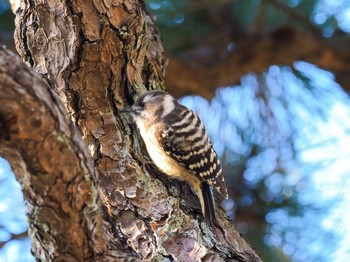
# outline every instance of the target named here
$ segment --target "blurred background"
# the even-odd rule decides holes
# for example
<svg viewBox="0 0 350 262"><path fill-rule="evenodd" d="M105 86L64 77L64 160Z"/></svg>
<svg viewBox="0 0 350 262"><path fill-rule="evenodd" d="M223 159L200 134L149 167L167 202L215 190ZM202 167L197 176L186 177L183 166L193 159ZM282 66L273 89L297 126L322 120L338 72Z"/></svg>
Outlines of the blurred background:
<svg viewBox="0 0 350 262"><path fill-rule="evenodd" d="M218 154L221 158L231 199L222 203L237 228L261 255L264 261L350 261L350 160L350 102L348 94L350 86L350 0L204 0L147 0L146 4L150 13L154 14L163 39L169 63L166 83L170 93L174 94L185 105L196 111L204 121ZM19 186L6 160L0 158L0 261L35 261L30 252L30 243L26 231L25 207ZM0 42L14 49L12 38L15 20L7 1L0 0Z"/></svg>

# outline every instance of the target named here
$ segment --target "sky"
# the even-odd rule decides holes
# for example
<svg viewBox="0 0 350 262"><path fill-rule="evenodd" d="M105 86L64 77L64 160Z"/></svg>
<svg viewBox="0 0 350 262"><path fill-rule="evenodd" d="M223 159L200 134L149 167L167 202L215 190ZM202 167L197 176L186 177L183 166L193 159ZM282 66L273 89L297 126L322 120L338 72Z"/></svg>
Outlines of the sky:
<svg viewBox="0 0 350 262"><path fill-rule="evenodd" d="M0 157L0 242L6 241L11 237L10 233L15 234L19 234L24 232L27 230L25 206L24 204L23 197L19 183L15 179L15 177L11 170L9 163L4 159ZM11 241L0 250L0 261L13 262L20 262L35 261L30 252L30 242L28 238L23 240L17 240Z"/></svg>
<svg viewBox="0 0 350 262"><path fill-rule="evenodd" d="M280 247L294 261L323 261L346 262L350 256L349 242L350 230L348 219L350 215L350 197L347 192L350 181L350 108L350 101L348 96L335 81L334 75L311 64L300 61L294 64L294 68L310 80L306 84L296 77L290 68L273 66L265 73L265 79L269 86L269 95L268 102L276 121L273 126L279 131L272 130L273 139L256 139L255 142L270 149L247 163L244 176L249 183L256 184L270 174L264 183L271 189L272 196L282 191L285 196L292 196L290 188L297 191L298 203L304 210L302 215L292 216L288 209L280 208L267 213L266 220L272 226L264 238L267 245ZM240 86L220 89L211 103L199 97L184 97L181 102L198 113L203 120L218 152L221 156L225 147L231 149L230 154L246 155L250 146L238 136L237 126L245 128L255 126L255 133L262 133L264 128L257 116L256 107L251 102L257 89L259 78L254 74L243 77ZM282 158L288 172L288 176L273 172L277 155ZM288 147L282 147L286 142L282 135L293 135L295 161L291 161L291 154ZM288 108L283 107L283 100L288 100ZM225 112L230 109L229 118ZM291 116L287 116L288 110L292 112ZM217 135L218 125L221 129ZM264 105L258 110L264 110Z"/></svg>

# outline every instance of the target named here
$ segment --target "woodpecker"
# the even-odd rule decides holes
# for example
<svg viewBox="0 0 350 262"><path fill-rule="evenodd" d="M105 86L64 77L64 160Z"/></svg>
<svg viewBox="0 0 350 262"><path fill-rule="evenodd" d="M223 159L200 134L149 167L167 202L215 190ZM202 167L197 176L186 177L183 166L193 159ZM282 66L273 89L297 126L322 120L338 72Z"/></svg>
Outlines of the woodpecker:
<svg viewBox="0 0 350 262"><path fill-rule="evenodd" d="M215 226L221 228L217 221L215 213L215 204L211 187L215 188L224 198L228 198L228 194L221 167L220 162L202 122L194 112L186 107L178 103L174 97L163 91L148 91L139 97L131 107L121 111L124 112L130 112L136 124L145 143L148 152L152 160L159 170L173 178L187 182L199 198L202 212L209 226Z"/></svg>

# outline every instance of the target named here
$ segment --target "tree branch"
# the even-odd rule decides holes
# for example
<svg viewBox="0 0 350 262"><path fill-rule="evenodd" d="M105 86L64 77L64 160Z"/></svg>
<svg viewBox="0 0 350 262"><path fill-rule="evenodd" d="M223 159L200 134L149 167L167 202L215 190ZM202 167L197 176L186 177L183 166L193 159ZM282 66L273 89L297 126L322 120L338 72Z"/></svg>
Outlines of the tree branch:
<svg viewBox="0 0 350 262"><path fill-rule="evenodd" d="M121 254L122 246L112 246L109 242L111 235L107 229L107 223L103 220L100 203L94 181L97 177L92 160L82 140L79 132L67 117L66 112L56 94L37 76L12 53L0 46L0 155L4 157L9 161L17 179L20 183L26 200L29 225L29 232L32 242L32 249L38 259L43 261L59 259L66 261L80 261L97 258L99 253L110 254L117 252Z"/></svg>
<svg viewBox="0 0 350 262"><path fill-rule="evenodd" d="M293 18L294 17L296 21L297 21L303 24L309 31L311 33L317 38L322 36L322 30L310 22L310 21L309 17L303 15L294 8L292 8L288 5L278 0L263 0L267 3L268 3L276 8L281 10L283 12L289 16Z"/></svg>
<svg viewBox="0 0 350 262"><path fill-rule="evenodd" d="M166 85L169 91L177 97L192 94L200 95L209 99L213 97L217 88L237 84L242 76L249 73L260 73L267 69L270 65L287 65L292 66L294 61L301 60L315 64L322 68L330 70L336 73L350 73L350 66L348 62L350 58L350 50L329 44L324 40L315 38L290 27L281 27L271 32L266 36L256 38L238 48L228 57L222 61L212 66L204 67L201 64L191 63L191 66L187 63L171 57L167 71ZM345 90L349 91L346 84L344 86Z"/></svg>
<svg viewBox="0 0 350 262"><path fill-rule="evenodd" d="M28 231L23 232L18 234L11 234L11 236L8 240L4 241L0 241L0 249L2 249L4 245L5 245L11 241L14 240L20 240L28 237Z"/></svg>

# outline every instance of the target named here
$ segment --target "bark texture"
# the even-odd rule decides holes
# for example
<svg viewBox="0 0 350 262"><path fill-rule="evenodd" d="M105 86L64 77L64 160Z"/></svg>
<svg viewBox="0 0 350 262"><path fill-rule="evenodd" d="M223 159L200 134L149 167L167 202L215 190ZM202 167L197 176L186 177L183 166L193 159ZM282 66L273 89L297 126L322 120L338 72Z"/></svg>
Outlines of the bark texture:
<svg viewBox="0 0 350 262"><path fill-rule="evenodd" d="M39 76L35 74L14 54L0 47L0 155L9 160L23 191L27 207L29 228L29 233L32 243L32 249L37 259L43 261L51 261L57 259L61 261L80 261L84 260L101 261L102 257L127 257L127 253L122 254L122 245L109 241L114 236L108 229L108 224L103 218L101 210L101 204L95 184L97 173L93 165L92 159L81 137L80 133L68 118L66 111L58 97Z"/></svg>
<svg viewBox="0 0 350 262"><path fill-rule="evenodd" d="M198 201L184 184L169 180L147 164L147 154L134 126L127 117L119 114L117 109L133 102L137 96L147 90L163 88L165 62L160 38L149 15L145 12L143 2L129 0L121 1L47 0L22 1L17 13L15 39L20 57L47 81L51 91L35 77L20 73L24 67L12 58L13 64L19 66L6 72L3 68L0 99L7 102L0 102L1 129L0 142L5 145L1 152L10 162L24 190L28 205L34 254L39 260L46 261L56 260L73 261L93 260L112 261L140 259L144 261L230 261L261 261L255 252L235 230L222 211L217 215L225 231L225 238L219 231L208 229L200 214ZM101 220L104 208L106 221ZM68 253L69 257L62 257L62 253ZM131 255L123 259L125 252ZM6 56L2 67L6 67ZM90 152L92 159L87 152L86 147Z"/></svg>

